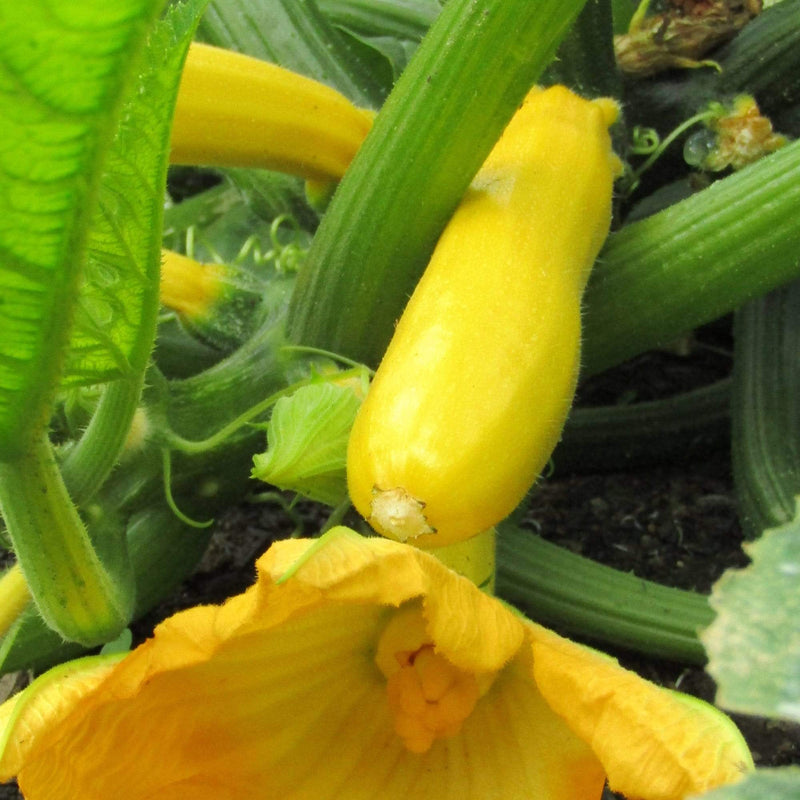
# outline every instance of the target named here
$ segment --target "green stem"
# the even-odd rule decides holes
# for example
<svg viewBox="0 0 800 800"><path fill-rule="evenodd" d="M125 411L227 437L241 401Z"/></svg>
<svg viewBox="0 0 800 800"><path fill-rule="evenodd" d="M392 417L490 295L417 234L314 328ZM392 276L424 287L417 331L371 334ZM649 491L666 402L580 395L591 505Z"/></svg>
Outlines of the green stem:
<svg viewBox="0 0 800 800"><path fill-rule="evenodd" d="M730 439L730 379L722 379L712 384L668 398L625 405L574 408L568 419L553 458L556 471L587 473L680 461L684 463L691 459L705 456L709 451Z"/></svg>
<svg viewBox="0 0 800 800"><path fill-rule="evenodd" d="M317 383L340 381L363 376L363 369L360 365L348 370L344 370L328 376L312 375L283 388L263 399L204 439L198 440L191 440L183 437L167 429L163 431L166 444L171 448L189 454L199 454L213 449L222 445L242 428L252 422L272 407L282 398L290 395L302 387Z"/></svg>
<svg viewBox="0 0 800 800"><path fill-rule="evenodd" d="M144 375L138 375L133 378L125 378L107 385L90 423L78 442L67 454L61 468L64 482L75 505L82 506L91 499L104 482L117 462L128 435L133 417L139 403Z"/></svg>
<svg viewBox="0 0 800 800"><path fill-rule="evenodd" d="M706 189L646 219L628 225L609 237L587 288L583 363L586 374L596 373L648 349L667 344L693 328L724 315L745 302L783 284L800 274L800 227L796 223L800 210L800 140L750 166L717 182Z"/></svg>
<svg viewBox="0 0 800 800"><path fill-rule="evenodd" d="M672 660L700 664L705 662L705 651L696 634L713 620L714 614L703 595L657 584L600 564L559 547L513 525L502 524L497 543L497 595L516 606L538 622L554 626L570 634Z"/></svg>
<svg viewBox="0 0 800 800"><path fill-rule="evenodd" d="M65 638L90 646L113 639L128 623L133 600L130 582L110 573L99 557L85 527L69 497L47 438L43 436L32 443L28 451L15 461L0 463L0 510L7 525L17 557L37 606L45 621Z"/></svg>
<svg viewBox="0 0 800 800"><path fill-rule="evenodd" d="M738 311L735 320L735 347L732 414L733 428L732 456L740 519L748 539L756 538L766 530L790 522L796 515L796 498L800 491L800 416L797 405L800 394L800 282L795 282L750 303Z"/></svg>
<svg viewBox="0 0 800 800"><path fill-rule="evenodd" d="M719 115L717 111L705 110L694 115L677 126L654 148L647 159L635 169L627 180L626 192L631 195L638 185L643 174L647 172L673 142L687 130L697 124Z"/></svg>
<svg viewBox="0 0 800 800"><path fill-rule="evenodd" d="M139 618L176 590L197 565L207 547L211 534L210 530L199 530L184 525L163 503L156 501L147 505L145 509L132 515L127 526L127 536L131 560L137 581L135 610L132 617ZM53 665L78 657L85 650L79 645L67 642L45 624L31 605L0 643L0 674L23 669L32 669L39 672Z"/></svg>
<svg viewBox="0 0 800 800"><path fill-rule="evenodd" d="M289 311L288 336L294 342L330 349L374 367L380 359L398 318L442 230L469 183L532 84L536 81L582 6L582 0L449 0L401 75L337 191L315 237L297 283Z"/></svg>
<svg viewBox="0 0 800 800"><path fill-rule="evenodd" d="M253 403L284 388L296 378L306 377L309 361L282 349L285 342L281 308L275 316L270 316L243 345L221 361L201 372L188 378L169 380L167 389L160 385L166 383L155 369L151 372L147 394L152 403L153 395L166 394L169 426L174 432L187 439L198 440L213 436L222 426L250 409Z"/></svg>

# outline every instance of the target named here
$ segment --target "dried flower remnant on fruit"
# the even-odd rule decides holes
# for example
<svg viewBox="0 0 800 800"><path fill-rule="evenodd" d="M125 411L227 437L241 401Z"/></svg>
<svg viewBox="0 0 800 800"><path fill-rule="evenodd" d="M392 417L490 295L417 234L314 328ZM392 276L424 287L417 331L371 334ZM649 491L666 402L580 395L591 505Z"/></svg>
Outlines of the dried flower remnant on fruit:
<svg viewBox="0 0 800 800"><path fill-rule="evenodd" d="M738 170L783 147L788 141L787 137L775 132L770 119L762 114L755 100L750 95L741 95L734 100L730 107L720 107L720 113L707 120L705 129L694 134L687 139L684 149L684 157L689 164L708 171L716 172L731 168Z"/></svg>
<svg viewBox="0 0 800 800"><path fill-rule="evenodd" d="M712 49L732 38L746 23L761 11L762 0L671 0L664 12L648 15L649 0L645 0L634 15L627 33L614 36L614 47L618 66L623 73L638 78L647 77L672 68L695 68L705 66L717 67L714 61L701 60Z"/></svg>
<svg viewBox="0 0 800 800"><path fill-rule="evenodd" d="M399 541L404 542L419 536L433 534L437 531L429 525L424 513L425 503L412 496L401 486L388 490L383 490L375 486L372 493L371 512L368 520L375 529Z"/></svg>

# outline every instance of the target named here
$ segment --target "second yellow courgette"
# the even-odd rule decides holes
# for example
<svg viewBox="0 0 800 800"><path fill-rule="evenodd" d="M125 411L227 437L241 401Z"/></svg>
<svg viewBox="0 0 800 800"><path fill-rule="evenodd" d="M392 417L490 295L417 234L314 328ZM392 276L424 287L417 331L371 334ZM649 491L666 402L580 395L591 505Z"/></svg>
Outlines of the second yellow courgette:
<svg viewBox="0 0 800 800"><path fill-rule="evenodd" d="M562 86L532 90L482 167L443 234L425 272L405 310L352 430L348 451L348 486L353 504L380 534L426 547L449 545L489 528L513 511L540 472L557 442L572 402L579 365L581 296L592 265L609 231L613 180L620 168L607 131L619 110L613 100L584 100Z"/></svg>

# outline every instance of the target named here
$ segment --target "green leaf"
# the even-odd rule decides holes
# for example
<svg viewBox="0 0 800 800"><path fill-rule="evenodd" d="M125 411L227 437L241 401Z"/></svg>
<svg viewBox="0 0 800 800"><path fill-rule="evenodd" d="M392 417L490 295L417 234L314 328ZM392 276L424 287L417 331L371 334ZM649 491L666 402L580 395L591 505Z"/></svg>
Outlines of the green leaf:
<svg viewBox="0 0 800 800"><path fill-rule="evenodd" d="M0 458L16 457L47 423L54 391L61 374L84 261L87 231L100 186L100 177L138 51L160 5L160 0L95 0L54 4L41 0L3 4L0 13L0 118L4 121L0 139Z"/></svg>
<svg viewBox="0 0 800 800"><path fill-rule="evenodd" d="M196 0L171 6L165 19L154 28L140 64L136 89L125 106L113 144L105 161L97 203L91 218L86 263L63 385L100 383L143 372L152 350L158 308L161 228L172 113L187 47L207 0Z"/></svg>
<svg viewBox="0 0 800 800"><path fill-rule="evenodd" d="M742 781L733 785L716 789L702 795L703 800L797 800L800 796L800 768L794 767L786 768L760 769L749 775Z"/></svg>
<svg viewBox="0 0 800 800"><path fill-rule="evenodd" d="M317 0L317 4L325 16L346 35L378 51L391 65L395 80L399 77L419 43L442 9L437 0Z"/></svg>
<svg viewBox="0 0 800 800"><path fill-rule="evenodd" d="M714 587L710 601L718 617L701 635L709 656L708 670L718 683L717 704L733 711L800 721L800 548L800 516L796 515L792 522L766 531L760 539L744 546L753 563L745 569L726 572Z"/></svg>
<svg viewBox="0 0 800 800"><path fill-rule="evenodd" d="M583 97L621 96L622 88L614 54L612 12L610 0L588 0L571 31L561 44L556 57L545 72L541 82L546 85L560 83L568 86Z"/></svg>
<svg viewBox="0 0 800 800"><path fill-rule="evenodd" d="M71 3L63 18L41 14L28 27L4 11L0 23L13 22L26 46L57 25L51 51L63 49L63 70L52 72L46 85L27 81L38 90L0 95L22 123L29 116L48 133L47 120L66 119L81 132L82 158L69 151L60 153L68 175L66 201L47 219L70 234L53 240L49 262L0 262L0 275L27 282L28 293L12 297L0 328L13 333L9 345L37 342L26 354L29 382L16 388L15 404L0 427L8 442L0 468L0 508L40 614L62 637L93 646L114 637L129 621L135 599L122 521L108 514L86 513L82 519L72 501L90 498L110 471L121 448L137 404L154 337L158 302L161 215L169 145L169 122L183 61L203 0L172 6L164 22L155 21L161 0L129 0L125 17L116 3L111 12L98 3L94 16L83 18L83 8ZM53 384L60 376L71 335L66 384L78 374L77 383L119 377L128 379L109 384L86 432L59 469L46 438ZM48 191L64 177L52 171L41 174L37 164L20 152L20 180L12 184L8 167L1 177L12 189L29 189L31 220L35 221L37 205ZM79 59L86 51L99 53L105 83L90 104L83 98L56 106L43 97L70 97L68 86L95 73ZM15 63L14 76L20 84L28 78L23 62ZM22 126L10 145L22 147ZM78 60L78 73L71 73L73 58ZM54 148L65 140L46 140ZM23 400L33 407L26 416Z"/></svg>
<svg viewBox="0 0 800 800"><path fill-rule="evenodd" d="M255 456L252 476L282 489L295 491L311 499L333 506L339 505L347 497L346 468L347 439L362 401L351 386L322 383L300 388L290 396L277 402L267 427L268 450Z"/></svg>
<svg viewBox="0 0 800 800"><path fill-rule="evenodd" d="M329 85L341 92L358 106L377 108L383 101L388 88L375 78L370 64L363 61L362 54L328 22L313 0L213 0L199 27L200 38L212 44L240 51L252 56L270 61Z"/></svg>
<svg viewBox="0 0 800 800"><path fill-rule="evenodd" d="M138 78L131 84L112 145L105 157L98 196L89 224L86 263L76 307L75 320L62 384L67 387L109 382L89 427L61 466L72 501L81 506L100 488L118 459L140 399L145 371L153 348L159 305L159 279L161 255L161 234L171 121L183 61L206 0L172 4L167 13L153 28L133 70Z"/></svg>
<svg viewBox="0 0 800 800"><path fill-rule="evenodd" d="M324 14L335 24L351 32L368 37L388 36L396 40L419 42L441 11L441 6L438 0L317 0L317 4Z"/></svg>

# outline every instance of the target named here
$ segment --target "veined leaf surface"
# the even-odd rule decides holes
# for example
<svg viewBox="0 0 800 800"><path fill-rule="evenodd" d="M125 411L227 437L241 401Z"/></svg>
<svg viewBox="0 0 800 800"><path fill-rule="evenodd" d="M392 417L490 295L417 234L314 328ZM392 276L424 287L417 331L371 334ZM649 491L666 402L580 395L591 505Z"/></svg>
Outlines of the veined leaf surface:
<svg viewBox="0 0 800 800"><path fill-rule="evenodd" d="M0 9L0 163L0 459L15 458L48 421L52 397L63 368L84 261L88 227L97 197L103 168L133 65L162 0L69 0L60 3L32 0L25 3L4 3Z"/></svg>
<svg viewBox="0 0 800 800"><path fill-rule="evenodd" d="M758 540L744 546L753 563L743 570L730 570L715 584L710 601L718 617L701 636L709 657L708 671L718 683L717 702L725 709L800 722L800 564L800 512L791 522L764 532Z"/></svg>
<svg viewBox="0 0 800 800"><path fill-rule="evenodd" d="M136 83L126 102L101 176L98 198L91 217L83 278L63 382L64 386L105 382L143 371L152 350L158 306L161 237L165 175L168 158L170 128L181 69L190 40L207 0L191 0L171 6L164 19L155 26L140 60Z"/></svg>

